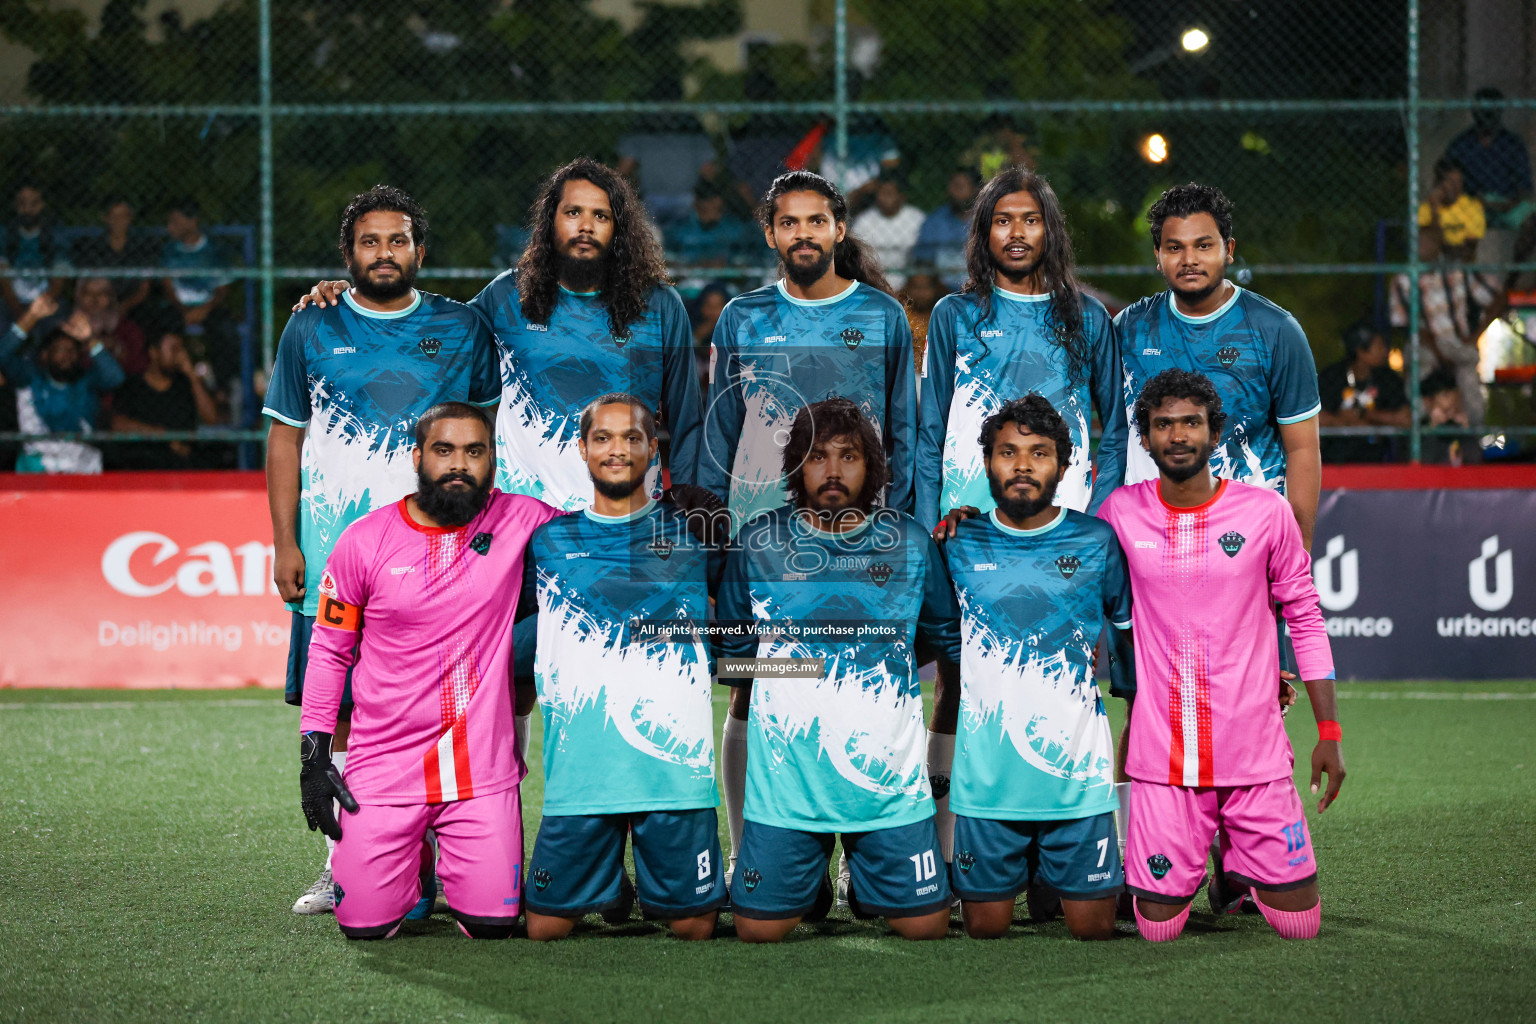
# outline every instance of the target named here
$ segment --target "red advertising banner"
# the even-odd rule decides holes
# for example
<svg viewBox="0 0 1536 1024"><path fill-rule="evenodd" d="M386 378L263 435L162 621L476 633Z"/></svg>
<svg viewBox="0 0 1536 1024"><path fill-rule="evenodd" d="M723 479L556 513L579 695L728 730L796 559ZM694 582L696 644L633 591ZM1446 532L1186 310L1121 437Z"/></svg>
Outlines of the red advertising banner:
<svg viewBox="0 0 1536 1024"><path fill-rule="evenodd" d="M291 621L272 583L271 529L262 474L221 472L192 474L126 473L85 478L0 476L0 562L5 583L0 589L0 686L132 687L136 688L282 686Z"/></svg>

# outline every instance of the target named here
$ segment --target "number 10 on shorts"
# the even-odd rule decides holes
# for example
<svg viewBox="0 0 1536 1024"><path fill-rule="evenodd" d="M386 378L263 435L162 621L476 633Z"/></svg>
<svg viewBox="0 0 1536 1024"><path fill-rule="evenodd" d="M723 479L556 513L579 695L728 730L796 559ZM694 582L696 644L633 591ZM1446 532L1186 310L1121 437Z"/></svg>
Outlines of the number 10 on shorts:
<svg viewBox="0 0 1536 1024"><path fill-rule="evenodd" d="M927 850L920 854L915 854L908 858L914 862L916 881L921 882L934 878L936 874L936 859L932 850Z"/></svg>

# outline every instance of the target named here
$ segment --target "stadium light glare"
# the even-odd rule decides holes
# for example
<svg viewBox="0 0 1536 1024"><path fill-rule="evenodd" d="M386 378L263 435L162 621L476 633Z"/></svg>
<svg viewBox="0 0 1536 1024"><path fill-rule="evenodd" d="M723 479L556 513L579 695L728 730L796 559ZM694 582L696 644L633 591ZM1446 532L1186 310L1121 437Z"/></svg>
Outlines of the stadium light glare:
<svg viewBox="0 0 1536 1024"><path fill-rule="evenodd" d="M1142 142L1140 149L1141 156L1150 163L1159 164L1166 162L1169 156L1168 144L1166 138L1157 132L1147 136Z"/></svg>
<svg viewBox="0 0 1536 1024"><path fill-rule="evenodd" d="M1203 52L1209 44L1210 38L1206 31L1198 27L1192 27L1185 30L1181 37L1181 46L1186 52L1193 53Z"/></svg>

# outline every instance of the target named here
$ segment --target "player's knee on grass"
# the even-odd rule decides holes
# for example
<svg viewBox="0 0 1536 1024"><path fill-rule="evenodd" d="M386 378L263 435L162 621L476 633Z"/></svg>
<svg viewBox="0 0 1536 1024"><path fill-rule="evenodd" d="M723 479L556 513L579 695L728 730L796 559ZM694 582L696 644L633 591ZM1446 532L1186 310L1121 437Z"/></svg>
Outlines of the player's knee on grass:
<svg viewBox="0 0 1536 1024"><path fill-rule="evenodd" d="M1178 937L1187 922L1190 903L1184 902L1175 904L1146 900L1137 895L1132 902L1138 930L1143 938L1154 942L1169 941Z"/></svg>
<svg viewBox="0 0 1536 1024"><path fill-rule="evenodd" d="M917 941L928 941L942 939L947 936L949 917L948 908L928 914L908 917L887 917L887 923L893 932L905 939Z"/></svg>
<svg viewBox="0 0 1536 1024"><path fill-rule="evenodd" d="M1106 940L1113 937L1117 898L1113 896L1094 900L1073 900L1063 899L1061 904L1064 918L1072 937L1079 940Z"/></svg>
<svg viewBox="0 0 1536 1024"><path fill-rule="evenodd" d="M510 938L515 929L515 920L507 919L497 920L457 917L457 922L461 931L469 938L493 940Z"/></svg>
<svg viewBox="0 0 1536 1024"><path fill-rule="evenodd" d="M983 901L962 901L962 920L968 937L978 939L992 939L999 938L1006 934L1012 923L1015 904L1012 900Z"/></svg>
<svg viewBox="0 0 1536 1024"><path fill-rule="evenodd" d="M668 924L673 934L679 939L687 941L709 940L713 937L718 915L715 911L708 914L672 920Z"/></svg>
<svg viewBox="0 0 1536 1024"><path fill-rule="evenodd" d="M1283 939L1308 939L1316 937L1320 929L1321 908L1318 888L1315 882L1301 888L1277 892L1254 889L1250 891L1262 915Z"/></svg>
<svg viewBox="0 0 1536 1024"><path fill-rule="evenodd" d="M735 918L736 933L741 941L749 943L775 943L783 940L802 920L802 916L780 919L767 919L747 918L737 914Z"/></svg>
<svg viewBox="0 0 1536 1024"><path fill-rule="evenodd" d="M566 918L534 913L530 911L526 914L527 936L532 941L553 941L569 936L577 922L577 918Z"/></svg>

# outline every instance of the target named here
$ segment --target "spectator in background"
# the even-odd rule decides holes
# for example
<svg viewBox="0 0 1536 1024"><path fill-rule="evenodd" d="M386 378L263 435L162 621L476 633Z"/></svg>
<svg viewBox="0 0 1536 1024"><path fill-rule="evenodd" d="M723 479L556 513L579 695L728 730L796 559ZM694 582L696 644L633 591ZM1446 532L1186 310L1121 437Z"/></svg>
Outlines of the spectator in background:
<svg viewBox="0 0 1536 1024"><path fill-rule="evenodd" d="M197 375L177 325L167 320L151 324L147 348L148 364L143 373L129 378L118 388L114 396L112 429L119 432L162 433L168 431L193 432L201 425L217 424L219 416L216 402ZM117 461L125 469L190 469L200 464L191 442L180 440L164 444L123 444Z"/></svg>
<svg viewBox="0 0 1536 1024"><path fill-rule="evenodd" d="M924 374L928 326L931 313L938 300L946 291L944 284L929 265L918 263L908 277L899 297L903 300L913 336L915 369L919 377Z"/></svg>
<svg viewBox="0 0 1536 1024"><path fill-rule="evenodd" d="M1472 109L1472 126L1455 137L1448 146L1445 155L1463 169L1466 191L1481 200L1485 208L1489 226L1518 231L1514 258L1522 261L1532 248L1532 224L1536 222L1536 202L1533 198L1532 175L1528 149L1519 136L1505 128L1502 123L1503 94L1496 88L1486 87L1473 94L1477 104Z"/></svg>
<svg viewBox="0 0 1536 1024"><path fill-rule="evenodd" d="M721 282L708 282L688 306L691 324L694 354L703 393L707 392L709 376L710 348L715 327L725 306L733 296L729 287Z"/></svg>
<svg viewBox="0 0 1536 1024"><path fill-rule="evenodd" d="M17 387L17 416L20 430L29 433L92 433L100 413L102 396L123 382L123 373L113 356L99 343L92 343L88 317L78 310L58 326L44 333L36 361L29 359L24 349L28 334L37 323L57 312L57 304L50 294L39 295L0 341L0 372ZM27 442L17 463L17 472L66 473L101 473L101 451L79 441L49 440Z"/></svg>
<svg viewBox="0 0 1536 1024"><path fill-rule="evenodd" d="M1318 377L1321 403L1320 424L1326 427L1356 427L1371 426L1405 428L1411 425L1412 415L1402 377L1388 366L1390 349L1384 336L1367 321L1351 326L1344 334L1344 358L1320 371ZM1390 445L1386 438L1346 436L1322 438L1322 459L1332 463L1370 463L1387 461Z"/></svg>
<svg viewBox="0 0 1536 1024"><path fill-rule="evenodd" d="M971 204L979 188L981 179L972 167L959 167L951 175L946 186L947 202L928 214L922 224L912 254L913 261L932 265L942 272L964 271L964 253Z"/></svg>
<svg viewBox="0 0 1536 1024"><path fill-rule="evenodd" d="M79 278L74 287L74 309L84 313L90 324L92 338L100 341L117 360L125 374L132 375L142 372L147 366L144 332L136 322L122 315L117 291L112 280L100 277Z"/></svg>
<svg viewBox="0 0 1536 1024"><path fill-rule="evenodd" d="M200 348L221 388L231 386L239 372L239 342L232 316L224 304L229 287L219 271L226 265L217 247L203 231L200 222L200 208L194 200L186 199L172 205L167 217L167 230L171 237L162 251L161 262L166 269L204 271L208 273L164 278L163 285L169 303L184 322L186 336L197 340L189 346L195 351Z"/></svg>
<svg viewBox="0 0 1536 1024"><path fill-rule="evenodd" d="M896 173L900 169L901 155L894 138L880 119L862 115L854 115L849 126L846 143L846 158L839 158L836 151L835 130L830 127L822 137L818 149L819 157L813 161L819 172L842 190L850 211L857 213L868 205L882 178Z"/></svg>
<svg viewBox="0 0 1536 1024"><path fill-rule="evenodd" d="M690 196L700 165L712 161L715 155L714 146L696 117L689 115L650 115L637 119L630 132L619 138L617 145L619 157L615 170L633 183L643 199L652 217L663 224L682 218L689 210Z"/></svg>
<svg viewBox="0 0 1536 1024"><path fill-rule="evenodd" d="M1486 328L1504 310L1505 296L1497 281L1485 274L1469 272L1441 262L1439 230L1431 226L1419 228L1419 259L1427 266L1418 279L1421 297L1421 344L1433 356L1436 366L1454 375L1470 425L1480 427L1484 421L1485 401L1478 371L1479 356L1478 339ZM1407 327L1409 281L1406 274L1397 274L1393 280L1390 303L1390 317L1393 327Z"/></svg>
<svg viewBox="0 0 1536 1024"><path fill-rule="evenodd" d="M1469 420L1462 399L1462 393L1454 375L1444 370L1436 370L1423 378L1420 385L1421 402L1424 413L1421 423L1426 427L1439 428L1469 427ZM1421 458L1424 463L1445 463L1455 466L1481 461L1481 450L1477 443L1475 433L1463 436L1430 435L1422 437Z"/></svg>
<svg viewBox="0 0 1536 1024"><path fill-rule="evenodd" d="M686 218L666 231L667 248L677 262L690 267L724 267L744 253L756 234L744 222L726 214L726 195L715 183L701 179L694 185L692 209Z"/></svg>
<svg viewBox="0 0 1536 1024"><path fill-rule="evenodd" d="M0 292L12 320L22 317L34 300L45 294L56 299L61 292L63 281L56 278L68 272L68 261L55 245L52 231L47 219L46 202L41 188L34 183L24 183L17 189L14 199L14 218L0 235L0 267L36 272L14 277L0 278Z"/></svg>
<svg viewBox="0 0 1536 1024"><path fill-rule="evenodd" d="M1440 232L1440 252L1448 259L1466 261L1475 260L1477 245L1486 233L1484 206L1480 200L1464 191L1462 169L1451 159L1443 156L1433 167L1434 184L1425 201L1418 209L1418 224L1422 227L1433 227Z"/></svg>
<svg viewBox="0 0 1536 1024"><path fill-rule="evenodd" d="M1007 166L1020 166L1032 171L1038 170L1039 152L1032 139L1035 133L1034 125L1026 121L1019 123L1006 114L995 114L988 118L983 134L975 140L962 156L961 163L976 169L982 182L989 180Z"/></svg>
<svg viewBox="0 0 1536 1024"><path fill-rule="evenodd" d="M879 179L874 195L874 205L853 219L850 231L876 250L890 284L899 289L906 278L898 271L908 263L924 221L923 211L907 203L900 184L894 175L886 174Z"/></svg>
<svg viewBox="0 0 1536 1024"><path fill-rule="evenodd" d="M152 268L160 263L151 239L131 234L131 230L136 210L130 201L121 197L112 197L106 204L102 218L105 230L101 235L82 237L76 241L71 255L75 267L94 269ZM125 316L144 301L149 292L150 278L111 278L116 295L116 311Z"/></svg>

